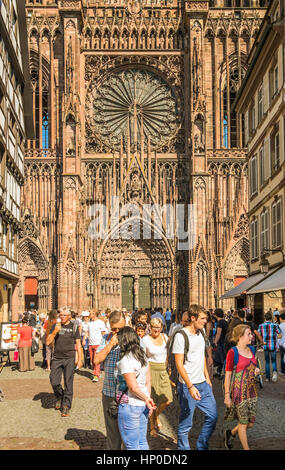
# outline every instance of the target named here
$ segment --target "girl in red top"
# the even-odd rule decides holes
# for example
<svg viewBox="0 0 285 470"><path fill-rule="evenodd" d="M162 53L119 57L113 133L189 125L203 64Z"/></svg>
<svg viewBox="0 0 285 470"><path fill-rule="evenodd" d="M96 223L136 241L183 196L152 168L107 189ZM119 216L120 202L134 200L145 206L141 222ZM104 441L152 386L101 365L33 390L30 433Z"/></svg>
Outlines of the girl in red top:
<svg viewBox="0 0 285 470"><path fill-rule="evenodd" d="M225 419L229 421L238 419L238 425L231 430L225 431L225 445L227 449L231 449L232 445L232 438L238 434L241 443L244 450L249 450L247 435L247 430L253 426L256 417L257 399L256 375L261 372L257 367L257 361L253 351L250 347L252 340L252 333L250 327L244 324L240 324L233 329L231 341L235 342L238 354L238 361L235 367L234 362L234 348L229 350L226 359L226 370L224 387L225 389L225 398L224 402L227 408Z"/></svg>
<svg viewBox="0 0 285 470"><path fill-rule="evenodd" d="M20 372L24 372L30 370L35 370L35 365L34 358L31 352L32 340L34 336L34 331L32 327L28 325L28 319L23 317L22 322L22 326L18 330L18 340L19 360Z"/></svg>

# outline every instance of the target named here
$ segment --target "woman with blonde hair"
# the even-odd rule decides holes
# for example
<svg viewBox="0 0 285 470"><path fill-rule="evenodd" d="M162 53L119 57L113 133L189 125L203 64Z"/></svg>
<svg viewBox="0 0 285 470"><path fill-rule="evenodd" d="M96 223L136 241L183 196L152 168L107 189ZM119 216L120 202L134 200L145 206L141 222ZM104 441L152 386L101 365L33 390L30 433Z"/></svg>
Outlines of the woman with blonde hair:
<svg viewBox="0 0 285 470"><path fill-rule="evenodd" d="M247 430L253 427L256 418L257 400L257 395L256 376L261 372L257 367L257 362L254 349L251 345L252 339L252 333L250 327L245 324L240 324L233 328L231 339L236 345L228 351L226 359L226 369L224 387L225 397L224 402L227 408L225 418L228 421L238 420L238 425L231 430L225 430L225 446L229 451L232 447L232 440L237 434L244 450L249 450L247 435Z"/></svg>
<svg viewBox="0 0 285 470"><path fill-rule="evenodd" d="M173 400L172 389L168 373L167 372L167 343L168 337L163 331L163 324L161 319L156 317L150 320L150 333L141 339L141 346L145 352L149 362L151 375L151 397L157 405L157 408L150 418L150 436L157 437L156 429L161 430L161 424L158 417L170 404Z"/></svg>

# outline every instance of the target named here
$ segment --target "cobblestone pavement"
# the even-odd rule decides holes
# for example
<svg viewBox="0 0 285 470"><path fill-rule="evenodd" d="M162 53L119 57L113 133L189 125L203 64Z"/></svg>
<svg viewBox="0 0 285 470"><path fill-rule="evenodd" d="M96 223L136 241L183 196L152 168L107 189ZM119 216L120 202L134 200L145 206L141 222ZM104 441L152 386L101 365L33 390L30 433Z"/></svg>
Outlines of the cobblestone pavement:
<svg viewBox="0 0 285 470"><path fill-rule="evenodd" d="M101 402L102 378L97 384L91 381L92 375L90 370L82 369L75 374L74 385L74 396L72 410L68 417L62 418L59 411L54 410L55 399L50 385L48 372L40 368L41 356L39 352L36 357L36 371L21 373L17 369L17 364L12 362L11 366L6 365L0 374L0 387L4 393L4 400L0 402L0 450L77 450L82 449L91 450L106 450L106 435ZM279 375L277 383L265 383L263 389L259 393L258 411L256 424L249 432L249 445L252 450L285 450L285 423L284 418L285 380L284 376ZM179 409L176 398L166 411L160 418L163 424L162 431L157 438L148 437L150 449L155 450L167 449L172 450L176 449L177 426ZM216 429L210 441L210 448L214 450L224 449L223 434L225 427L223 419L224 409L221 382L213 378L213 388L217 403L219 416ZM202 414L197 410L194 419L193 427L190 433L190 446L195 449L195 443L202 424ZM234 445L235 450L242 449L237 438ZM259 357L263 362L263 353L258 353ZM278 354L278 367L281 360Z"/></svg>

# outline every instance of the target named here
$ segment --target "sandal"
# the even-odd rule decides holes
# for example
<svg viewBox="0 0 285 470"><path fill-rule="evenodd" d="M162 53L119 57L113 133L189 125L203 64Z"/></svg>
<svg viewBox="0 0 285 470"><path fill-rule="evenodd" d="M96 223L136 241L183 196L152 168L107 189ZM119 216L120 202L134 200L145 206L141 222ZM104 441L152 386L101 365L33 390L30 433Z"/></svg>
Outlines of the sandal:
<svg viewBox="0 0 285 470"><path fill-rule="evenodd" d="M156 428L159 432L162 428L162 425L158 417L156 417Z"/></svg>
<svg viewBox="0 0 285 470"><path fill-rule="evenodd" d="M153 412L150 418L150 435L153 437L157 437L157 433L155 423L155 416L154 412Z"/></svg>

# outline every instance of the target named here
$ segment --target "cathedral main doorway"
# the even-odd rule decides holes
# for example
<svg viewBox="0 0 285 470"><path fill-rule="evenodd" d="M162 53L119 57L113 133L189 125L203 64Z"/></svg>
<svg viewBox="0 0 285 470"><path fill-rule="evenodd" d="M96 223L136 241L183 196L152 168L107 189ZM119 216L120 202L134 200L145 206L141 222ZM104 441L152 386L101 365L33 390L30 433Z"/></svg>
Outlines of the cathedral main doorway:
<svg viewBox="0 0 285 470"><path fill-rule="evenodd" d="M172 290L173 280L173 270L170 255L164 240L137 240L109 239L102 249L99 270L100 274L97 284L97 307L102 309L106 308L117 309L125 308L128 310L133 310L137 308L152 309L156 307L166 308L172 305L173 294Z"/></svg>
<svg viewBox="0 0 285 470"><path fill-rule="evenodd" d="M151 276L141 275L143 276L122 276L121 290L122 308L124 308L128 311L132 311L136 309L151 309Z"/></svg>

